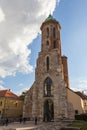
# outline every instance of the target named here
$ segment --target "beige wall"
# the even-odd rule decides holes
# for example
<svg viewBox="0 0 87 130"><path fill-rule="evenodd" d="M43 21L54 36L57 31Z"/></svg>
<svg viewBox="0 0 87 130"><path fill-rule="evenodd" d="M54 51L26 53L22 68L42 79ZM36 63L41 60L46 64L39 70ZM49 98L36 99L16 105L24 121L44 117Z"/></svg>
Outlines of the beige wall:
<svg viewBox="0 0 87 130"><path fill-rule="evenodd" d="M23 101L19 99L4 97L0 97L0 103L2 102L2 104L0 104L0 111L0 116L7 117L20 117L18 116L22 115L23 111Z"/></svg>
<svg viewBox="0 0 87 130"><path fill-rule="evenodd" d="M79 97L81 96L79 96L73 91L67 88L67 92L68 96L67 95L68 101L68 102L72 103L74 108L74 110L78 110L78 114L84 113L85 112L84 109L84 103L82 99Z"/></svg>
<svg viewBox="0 0 87 130"><path fill-rule="evenodd" d="M5 98L1 97L0 98L0 118L3 112L4 104L3 102L5 102Z"/></svg>
<svg viewBox="0 0 87 130"><path fill-rule="evenodd" d="M87 113L87 100L84 100L84 105L85 113Z"/></svg>

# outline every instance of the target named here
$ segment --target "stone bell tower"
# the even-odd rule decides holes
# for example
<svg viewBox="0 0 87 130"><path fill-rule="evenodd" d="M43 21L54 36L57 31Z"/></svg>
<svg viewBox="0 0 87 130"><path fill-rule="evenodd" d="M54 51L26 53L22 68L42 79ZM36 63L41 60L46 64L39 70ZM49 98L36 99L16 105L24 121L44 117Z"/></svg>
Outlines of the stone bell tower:
<svg viewBox="0 0 87 130"><path fill-rule="evenodd" d="M66 87L69 87L68 80L67 62L66 57L62 57L61 52L61 48L60 31L61 27L58 21L55 20L50 14L49 17L42 23L41 28L42 33L41 50L39 53L36 66L35 75L35 81L34 83L28 92L25 98L23 115L26 116L32 117L33 119L36 115L39 119L46 121L57 120L60 118L70 118L74 117L70 115L69 107L69 104L67 100L67 94ZM65 67L64 69L64 65L65 63ZM70 109L72 109L71 107Z"/></svg>

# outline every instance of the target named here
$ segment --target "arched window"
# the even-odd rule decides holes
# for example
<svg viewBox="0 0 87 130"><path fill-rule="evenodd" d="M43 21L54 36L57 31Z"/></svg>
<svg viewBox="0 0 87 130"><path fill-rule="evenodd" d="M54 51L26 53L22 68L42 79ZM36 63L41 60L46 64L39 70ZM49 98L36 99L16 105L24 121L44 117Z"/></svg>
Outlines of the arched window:
<svg viewBox="0 0 87 130"><path fill-rule="evenodd" d="M55 32L55 26L53 29L53 36L55 39L56 34L55 36L56 33Z"/></svg>
<svg viewBox="0 0 87 130"><path fill-rule="evenodd" d="M44 96L51 96L51 92L52 80L48 77L47 77L44 82Z"/></svg>
<svg viewBox="0 0 87 130"><path fill-rule="evenodd" d="M49 37L49 28L47 26L47 37Z"/></svg>
<svg viewBox="0 0 87 130"><path fill-rule="evenodd" d="M49 57L47 55L46 62L46 66L48 72L49 69Z"/></svg>

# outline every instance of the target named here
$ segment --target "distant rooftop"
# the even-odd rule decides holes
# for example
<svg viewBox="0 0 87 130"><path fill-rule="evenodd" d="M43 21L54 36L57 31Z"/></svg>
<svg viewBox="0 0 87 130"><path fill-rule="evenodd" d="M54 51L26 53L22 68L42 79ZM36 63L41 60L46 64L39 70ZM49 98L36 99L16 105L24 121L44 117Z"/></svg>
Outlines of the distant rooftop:
<svg viewBox="0 0 87 130"><path fill-rule="evenodd" d="M19 98L16 94L13 93L9 90L0 90L0 97L5 97L16 98L16 99Z"/></svg>
<svg viewBox="0 0 87 130"><path fill-rule="evenodd" d="M80 92L80 91L76 92L75 93L80 96L83 100L87 100L87 95L85 95L85 94Z"/></svg>

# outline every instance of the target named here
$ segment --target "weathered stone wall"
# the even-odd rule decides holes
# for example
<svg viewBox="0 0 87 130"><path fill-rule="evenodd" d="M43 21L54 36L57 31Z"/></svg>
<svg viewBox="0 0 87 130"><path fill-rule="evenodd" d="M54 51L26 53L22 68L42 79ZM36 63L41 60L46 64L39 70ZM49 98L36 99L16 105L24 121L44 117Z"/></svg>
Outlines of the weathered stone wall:
<svg viewBox="0 0 87 130"><path fill-rule="evenodd" d="M65 84L63 68L61 52L60 32L60 24L57 22L52 21L54 20L50 20L50 21L43 24L42 25L41 30L42 28L42 36L41 51L38 56L36 69L35 72L35 81L32 87L33 88L31 94L32 92L32 109L31 116L33 117L37 116L39 119L43 120L44 116L44 109L45 101L49 100L52 101L53 105L54 115L54 120L56 121L60 119L67 118L72 118L69 109L73 110L72 109L68 103L67 99L66 84ZM52 80L51 91L51 95L49 96L44 96L44 88L45 90L44 82L47 77L48 77ZM25 112L27 116L28 114L26 110L27 102L29 99L30 101L29 96L30 92L29 91L26 97L25 96L25 101L24 112ZM48 63L47 62L47 56L49 59L49 63ZM49 31L47 34L47 27ZM48 64L48 68L47 70L47 64ZM55 34L55 36L53 35ZM54 32L55 30L55 33ZM28 104L29 106L29 103Z"/></svg>

